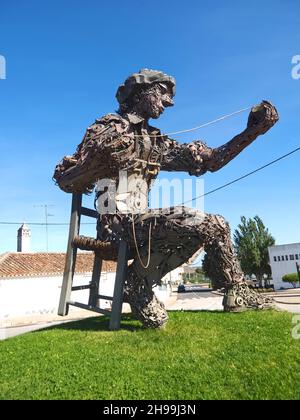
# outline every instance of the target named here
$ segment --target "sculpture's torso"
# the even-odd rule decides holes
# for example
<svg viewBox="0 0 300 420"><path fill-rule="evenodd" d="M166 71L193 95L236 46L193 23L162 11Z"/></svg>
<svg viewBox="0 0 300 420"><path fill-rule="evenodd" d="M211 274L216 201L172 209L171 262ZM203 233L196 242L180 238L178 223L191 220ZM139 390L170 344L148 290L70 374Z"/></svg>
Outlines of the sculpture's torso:
<svg viewBox="0 0 300 420"><path fill-rule="evenodd" d="M124 134L133 140L134 147L126 162L123 161L119 168L118 174L114 170L111 174L110 182L112 187L111 191L115 191L115 195L112 197L116 204L115 211L111 212L111 207L107 210L103 205L104 202L103 197L104 192L102 187L96 193L96 207L100 215L98 226L98 237L104 240L112 240L118 237L122 226L131 219L133 215L148 212L148 195L153 184L160 171L163 157L167 150L168 145L163 142L167 139L162 137L159 130L151 126L143 127L143 121L137 117L130 115L123 119L127 128Z"/></svg>

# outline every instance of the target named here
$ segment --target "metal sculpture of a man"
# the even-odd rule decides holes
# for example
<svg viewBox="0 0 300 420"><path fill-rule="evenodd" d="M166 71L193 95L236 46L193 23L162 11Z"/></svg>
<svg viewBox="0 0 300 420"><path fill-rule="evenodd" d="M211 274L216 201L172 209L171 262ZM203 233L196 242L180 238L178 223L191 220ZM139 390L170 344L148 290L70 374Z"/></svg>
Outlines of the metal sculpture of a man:
<svg viewBox="0 0 300 420"><path fill-rule="evenodd" d="M159 327L165 324L168 318L164 305L158 300L153 291L153 286L159 284L163 276L185 262L201 248L206 252L205 269L212 281L214 288L224 288L225 292L223 303L225 311L237 311L248 308L263 308L270 305L271 300L249 289L245 282L231 242L229 225L222 216L207 214L183 206L164 209L148 209L141 211L141 202L160 171L183 171L196 176L202 175L208 171L214 172L222 168L260 135L266 133L278 120L277 111L271 103L265 101L251 110L246 129L221 147L211 148L201 141L194 141L190 143L179 143L163 134L156 128L149 125L149 119L158 119L166 107L173 106L173 98L175 94L175 79L159 71L144 69L132 75L119 88L116 95L119 105L118 114L109 114L97 120L88 128L84 137L74 155L65 157L55 168L54 179L64 192L91 193L97 180L108 179L117 187L114 198L117 203L114 213L102 210L107 200L109 187L96 189L96 199L99 216L97 226L97 239L103 241L117 244L120 239L125 239L129 244L133 261L129 266L125 287L124 300L130 304L133 314L147 327ZM128 188L126 192L117 190L121 183L120 173L126 174ZM127 203L126 211L122 210L124 195Z"/></svg>

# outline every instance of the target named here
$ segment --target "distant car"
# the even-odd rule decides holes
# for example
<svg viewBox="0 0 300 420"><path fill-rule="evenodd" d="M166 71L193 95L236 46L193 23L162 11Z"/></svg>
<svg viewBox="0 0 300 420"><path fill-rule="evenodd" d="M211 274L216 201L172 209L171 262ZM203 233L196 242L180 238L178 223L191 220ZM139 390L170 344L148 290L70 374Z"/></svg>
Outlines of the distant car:
<svg viewBox="0 0 300 420"><path fill-rule="evenodd" d="M203 292L205 293L212 290L212 289L206 286L207 287L200 286L202 285L191 284L183 285L185 284L180 284L178 287L177 292L180 293L190 293L194 292L195 293L199 293Z"/></svg>
<svg viewBox="0 0 300 420"><path fill-rule="evenodd" d="M178 293L182 293L186 291L184 284L180 284L178 287L177 291Z"/></svg>

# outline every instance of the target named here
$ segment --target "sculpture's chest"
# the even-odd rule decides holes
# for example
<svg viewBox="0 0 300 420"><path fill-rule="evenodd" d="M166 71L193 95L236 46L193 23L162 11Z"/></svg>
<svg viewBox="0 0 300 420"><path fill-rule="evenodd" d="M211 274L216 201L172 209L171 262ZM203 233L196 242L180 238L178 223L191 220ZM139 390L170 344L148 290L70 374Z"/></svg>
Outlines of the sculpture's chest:
<svg viewBox="0 0 300 420"><path fill-rule="evenodd" d="M145 133L140 136L136 136L135 147L134 168L132 172L145 180L149 184L156 178L160 170L161 163L161 152L160 148L157 143L156 138L149 135Z"/></svg>

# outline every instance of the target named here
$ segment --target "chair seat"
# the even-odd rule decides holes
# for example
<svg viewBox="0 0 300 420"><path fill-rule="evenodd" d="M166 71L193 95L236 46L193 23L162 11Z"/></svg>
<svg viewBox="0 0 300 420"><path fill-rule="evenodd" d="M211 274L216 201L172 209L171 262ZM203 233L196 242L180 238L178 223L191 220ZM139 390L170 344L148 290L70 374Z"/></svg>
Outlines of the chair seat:
<svg viewBox="0 0 300 420"><path fill-rule="evenodd" d="M98 240L94 238L81 235L74 237L72 243L72 247L76 246L78 248L82 250L93 251L99 255L103 260L113 261L117 261L118 257L118 245L113 242L109 242Z"/></svg>

